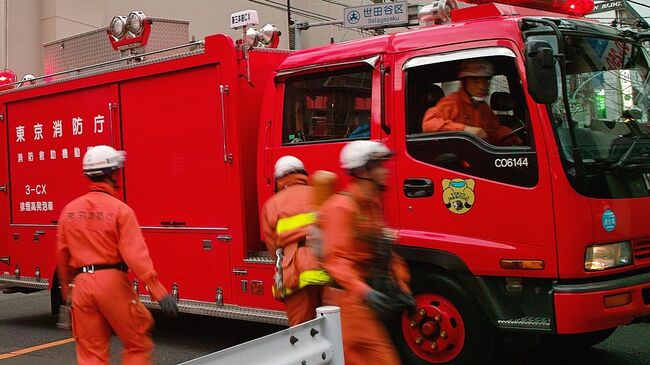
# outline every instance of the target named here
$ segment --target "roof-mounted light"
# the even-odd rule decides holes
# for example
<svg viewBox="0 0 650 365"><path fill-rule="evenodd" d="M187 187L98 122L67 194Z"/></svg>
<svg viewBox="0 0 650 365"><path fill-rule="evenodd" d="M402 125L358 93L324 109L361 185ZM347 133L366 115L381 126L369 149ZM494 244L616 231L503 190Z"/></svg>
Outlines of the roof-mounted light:
<svg viewBox="0 0 650 365"><path fill-rule="evenodd" d="M464 2L472 4L499 3L515 6L519 6L541 10L578 16L583 16L592 12L594 8L594 0L463 0Z"/></svg>
<svg viewBox="0 0 650 365"><path fill-rule="evenodd" d="M151 19L148 19L142 11L132 11L128 17L122 16L116 16L112 19L108 29L109 39L113 49L122 51L131 50L136 48L143 47L147 44L151 29Z"/></svg>
<svg viewBox="0 0 650 365"><path fill-rule="evenodd" d="M243 40L244 44L247 48L252 48L257 46L259 42L259 34L256 29L252 28L248 28L245 33L244 36Z"/></svg>
<svg viewBox="0 0 650 365"><path fill-rule="evenodd" d="M16 80L16 74L14 71L7 69L2 69L4 70L0 70L0 91L2 90L6 90L14 88L16 86L12 84L17 81Z"/></svg>
<svg viewBox="0 0 650 365"><path fill-rule="evenodd" d="M260 42L265 46L271 48L275 48L278 46L281 33L275 25L271 24L266 24L258 31Z"/></svg>
<svg viewBox="0 0 650 365"><path fill-rule="evenodd" d="M420 22L426 24L441 24L449 22L451 19L450 14L451 10L456 9L457 5L456 0L436 0L430 5L426 5L419 9L417 16Z"/></svg>
<svg viewBox="0 0 650 365"><path fill-rule="evenodd" d="M146 15L141 11L134 11L129 14L127 21L127 28L129 32L135 36L141 35L145 27Z"/></svg>
<svg viewBox="0 0 650 365"><path fill-rule="evenodd" d="M124 16L114 16L111 21L109 27L109 33L114 39L118 40L123 37L126 33L127 29L126 24L127 18Z"/></svg>
<svg viewBox="0 0 650 365"><path fill-rule="evenodd" d="M35 79L37 78L32 74L25 74L18 85L20 87L22 87L28 85L32 85L36 83Z"/></svg>

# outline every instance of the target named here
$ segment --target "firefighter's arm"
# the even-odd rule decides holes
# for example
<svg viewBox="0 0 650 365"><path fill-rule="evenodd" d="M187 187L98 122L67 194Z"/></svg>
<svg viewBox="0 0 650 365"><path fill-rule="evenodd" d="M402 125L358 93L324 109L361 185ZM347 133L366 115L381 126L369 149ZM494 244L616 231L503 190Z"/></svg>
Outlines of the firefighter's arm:
<svg viewBox="0 0 650 365"><path fill-rule="evenodd" d="M460 112L458 102L452 98L443 98L437 105L427 110L423 118L422 125L422 131L425 132L453 131L463 131L466 124L454 122Z"/></svg>
<svg viewBox="0 0 650 365"><path fill-rule="evenodd" d="M410 280L410 273L406 261L399 255L393 252L391 259L391 270L393 274L397 280L400 287L403 291L409 293L411 292L409 284Z"/></svg>
<svg viewBox="0 0 650 365"><path fill-rule="evenodd" d="M118 247L121 255L125 262L138 278L146 284L154 300L159 300L168 295L168 292L158 279L158 275L154 269L148 250L138 223L134 213L131 209L126 207L118 213L119 240Z"/></svg>
<svg viewBox="0 0 650 365"><path fill-rule="evenodd" d="M261 228L265 243L268 249L272 255L275 255L276 243L277 239L277 235L275 231L277 222L277 218L271 215L269 211L269 201L267 201L262 210L260 221Z"/></svg>
<svg viewBox="0 0 650 365"><path fill-rule="evenodd" d="M74 276L73 269L70 265L70 253L67 245L63 218L59 218L59 224L57 232L57 255L58 263L57 274L59 279L59 283L61 287L61 293L64 301L68 299L69 290L68 286L72 281Z"/></svg>
<svg viewBox="0 0 650 365"><path fill-rule="evenodd" d="M489 133L489 142L496 145L522 145L523 141L515 134L512 135L505 139L503 138L510 133L512 129L499 123L499 119L491 110L486 104L481 111L481 116L483 120L484 129Z"/></svg>
<svg viewBox="0 0 650 365"><path fill-rule="evenodd" d="M359 273L354 261L350 260L348 251L354 246L354 228L353 224L356 213L348 209L342 209L337 206L324 207L322 214L322 237L324 256L324 266L330 275L348 294L361 299L365 298L371 290L370 286L366 283L361 273Z"/></svg>

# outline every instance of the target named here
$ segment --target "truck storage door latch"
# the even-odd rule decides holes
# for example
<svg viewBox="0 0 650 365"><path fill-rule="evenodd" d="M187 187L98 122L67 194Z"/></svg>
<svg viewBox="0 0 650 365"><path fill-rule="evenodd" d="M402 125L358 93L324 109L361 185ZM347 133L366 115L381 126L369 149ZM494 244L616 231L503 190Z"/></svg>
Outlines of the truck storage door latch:
<svg viewBox="0 0 650 365"><path fill-rule="evenodd" d="M161 221L160 224L164 226L185 226L186 224L186 222L182 221Z"/></svg>

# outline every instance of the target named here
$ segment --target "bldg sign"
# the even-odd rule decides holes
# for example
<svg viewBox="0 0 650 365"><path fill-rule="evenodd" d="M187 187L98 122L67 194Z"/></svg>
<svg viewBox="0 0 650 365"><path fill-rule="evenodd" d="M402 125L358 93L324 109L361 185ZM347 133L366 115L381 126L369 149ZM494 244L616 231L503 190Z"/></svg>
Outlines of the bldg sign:
<svg viewBox="0 0 650 365"><path fill-rule="evenodd" d="M345 8L344 15L343 26L346 28L373 28L388 25L404 25L408 23L408 6L407 1L398 1L394 2L385 3Z"/></svg>
<svg viewBox="0 0 650 365"><path fill-rule="evenodd" d="M596 13L597 13L616 10L627 9L626 5L625 0L612 0L614 1L609 1L595 4L594 9L591 14Z"/></svg>

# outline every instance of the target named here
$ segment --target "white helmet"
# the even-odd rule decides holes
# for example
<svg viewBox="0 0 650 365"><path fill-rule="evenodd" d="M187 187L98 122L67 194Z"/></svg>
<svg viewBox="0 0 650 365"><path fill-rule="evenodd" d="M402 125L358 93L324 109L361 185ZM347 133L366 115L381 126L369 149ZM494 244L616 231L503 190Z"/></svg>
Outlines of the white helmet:
<svg viewBox="0 0 650 365"><path fill-rule="evenodd" d="M123 151L118 151L109 146L103 145L99 145L88 149L83 158L83 171L86 176L96 176L105 175L124 166L126 153Z"/></svg>
<svg viewBox="0 0 650 365"><path fill-rule="evenodd" d="M383 144L379 142L366 140L359 140L348 143L344 146L340 153L340 161L342 169L352 170L366 166L367 162L386 159L394 154Z"/></svg>
<svg viewBox="0 0 650 365"><path fill-rule="evenodd" d="M481 59L470 59L462 62L460 66L460 70L457 78L472 77L492 77L494 74L494 66L489 61Z"/></svg>
<svg viewBox="0 0 650 365"><path fill-rule="evenodd" d="M306 174L306 170L301 160L295 157L290 155L286 155L277 160L274 171L274 177L276 180L281 178L292 173L301 173Z"/></svg>

